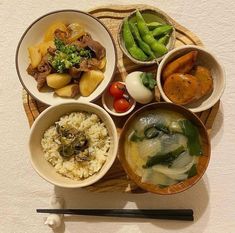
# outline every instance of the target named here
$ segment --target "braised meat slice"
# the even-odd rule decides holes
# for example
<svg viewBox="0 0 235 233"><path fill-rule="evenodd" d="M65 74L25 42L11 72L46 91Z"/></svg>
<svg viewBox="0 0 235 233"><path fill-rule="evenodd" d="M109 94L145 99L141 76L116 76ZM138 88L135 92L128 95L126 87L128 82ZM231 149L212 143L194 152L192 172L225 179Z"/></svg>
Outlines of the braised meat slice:
<svg viewBox="0 0 235 233"><path fill-rule="evenodd" d="M94 58L90 58L92 59L84 59L80 64L79 70L82 71L87 71L100 69L98 68L100 65L101 61L98 60Z"/></svg>
<svg viewBox="0 0 235 233"><path fill-rule="evenodd" d="M79 68L73 67L72 66L69 70L69 74L75 81L75 79L78 80L81 76L82 72Z"/></svg>
<svg viewBox="0 0 235 233"><path fill-rule="evenodd" d="M55 37L65 42L66 42L67 38L69 37L68 33L59 29L56 29L54 33Z"/></svg>
<svg viewBox="0 0 235 233"><path fill-rule="evenodd" d="M32 68L31 63L28 67L27 70L28 74L34 77L37 82L37 90L38 88L39 92L46 83L46 79L47 75L51 73L52 69L48 61L48 57L46 54L42 59L37 68Z"/></svg>
<svg viewBox="0 0 235 233"><path fill-rule="evenodd" d="M76 43L79 47L83 48L87 47L94 52L97 59L100 60L104 57L105 57L106 53L106 51L104 47L97 41L93 40L90 36L90 35L87 34L82 37L80 41L76 41L78 42Z"/></svg>
<svg viewBox="0 0 235 233"><path fill-rule="evenodd" d="M27 69L28 70L26 70L29 75L34 77L37 72L38 74L38 72L37 68L33 68L31 64L30 64Z"/></svg>

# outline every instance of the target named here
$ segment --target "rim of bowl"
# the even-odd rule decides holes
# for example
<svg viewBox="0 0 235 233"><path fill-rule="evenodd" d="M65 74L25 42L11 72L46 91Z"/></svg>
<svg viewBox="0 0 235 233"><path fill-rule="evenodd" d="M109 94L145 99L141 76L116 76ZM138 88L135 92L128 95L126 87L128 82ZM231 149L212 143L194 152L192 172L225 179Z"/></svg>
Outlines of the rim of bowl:
<svg viewBox="0 0 235 233"><path fill-rule="evenodd" d="M118 31L118 42L119 46L124 54L133 62L137 64L146 65L148 65L159 64L164 57L173 49L174 49L174 47L176 39L175 30L176 32L173 22L172 24L172 20L166 13L159 9L149 8L141 8L134 11L128 15L129 16L124 17L119 26ZM141 11L139 12L147 11L151 11L156 13L159 15L163 16L164 19L163 19L166 23L171 25L173 28L173 30L171 34L172 41L172 45L169 48L168 52L162 56L154 59L150 61L141 61L134 58L133 58L122 44L122 30L123 24L125 19L129 19L130 18L135 14L137 10Z"/></svg>
<svg viewBox="0 0 235 233"><path fill-rule="evenodd" d="M165 94L162 87L161 79L161 75L163 66L165 66L165 63L169 56L170 56L176 52L182 50L189 48L199 50L204 52L211 56L214 59L222 73L222 76L219 77L221 81L221 89L217 96L210 102L205 106L201 107L200 106L195 108L193 108L182 106L195 113L204 111L210 108L216 104L222 96L226 86L226 76L225 71L223 66L217 57L214 53L207 49L203 47L195 45L185 45L174 49L170 51L166 55L160 63L159 68L158 66L156 81L157 79L157 85L159 89L160 93L165 102L176 104L170 100Z"/></svg>
<svg viewBox="0 0 235 233"><path fill-rule="evenodd" d="M130 116L125 123L120 134L120 140L118 141L124 140L123 138L125 137L123 129L127 127L137 114L139 114L145 108L150 107L148 106L161 105L161 106L168 105L173 105L180 109L180 108L184 109L182 110L188 112L200 123L200 127L202 127L204 132L205 132L205 136L208 142L208 149L209 155L207 161L207 163L205 165L204 171L200 173L200 175L192 184L187 186L183 188L179 191L167 193L163 193L151 192L158 195L167 196L180 193L185 191L189 189L199 182L205 173L208 167L210 161L211 155L211 144L209 135L205 126L199 117L193 112L183 106L168 102L154 102L156 103L151 103L144 106L139 109ZM126 168L128 167L122 163L124 162L120 162L127 175L135 182L136 182L129 173L128 170L133 170L130 168ZM149 192L150 192L150 191L145 188L142 184L146 184L143 182L138 182L137 185L138 186L143 189ZM120 153L125 155L124 149L122 148L118 150L122 150L123 153ZM120 154L119 156L119 160L123 160L124 159L120 159Z"/></svg>
<svg viewBox="0 0 235 233"><path fill-rule="evenodd" d="M32 94L29 90L24 83L20 73L19 68L18 60L19 50L20 46L26 35L33 25L34 25L39 21L45 17L49 16L50 15L59 13L64 12L72 12L84 14L94 19L100 23L108 33L110 37L114 48L115 62L113 72L111 76L110 80L108 84L109 85L113 78L117 68L117 50L114 39L111 33L104 23L100 20L94 16L87 12L82 11L78 10L70 9L64 9L60 10L52 11L41 16L33 21L26 29L20 38L20 39L16 48L15 59L15 65L18 77L23 87L27 92L32 97L40 102L41 102L47 105L51 106L51 104L49 104L41 100ZM88 103L93 102L99 98L102 94L102 92L96 97L91 101L85 102L82 103ZM83 102L80 102L75 101L73 102L81 103Z"/></svg>
<svg viewBox="0 0 235 233"><path fill-rule="evenodd" d="M30 130L30 134L28 140L28 145L30 157L30 161L32 166L39 176L48 182L59 187L66 188L79 188L86 187L95 183L105 176L113 164L117 156L119 143L118 138L116 127L113 120L105 110L101 107L93 103L87 103L65 102L67 103L62 103L50 106L41 113L36 119L33 123ZM53 181L42 173L37 169L37 165L33 162L31 150L31 146L30 146L32 138L32 133L35 129L36 124L46 115L46 113L52 109L62 105L69 105L71 104L84 105L88 105L93 108L97 109L104 114L108 121L112 129L113 133L113 141L117 143L114 143L114 152L109 164L105 170L103 175L99 176L95 179L91 181L84 185L80 184L74 184L68 185L64 184L64 185ZM97 174L99 174L100 170L99 170ZM54 167L51 168L54 169Z"/></svg>
<svg viewBox="0 0 235 233"><path fill-rule="evenodd" d="M102 104L105 110L109 113L114 116L121 116L119 117L124 116L130 114L134 109L136 105L136 103L135 99L130 96L132 98L133 102L132 106L128 109L128 111L121 113L111 111L108 107L106 103L105 96L106 95L108 90L105 90L102 95ZM118 81L119 82L125 85L126 87L125 82L119 81Z"/></svg>

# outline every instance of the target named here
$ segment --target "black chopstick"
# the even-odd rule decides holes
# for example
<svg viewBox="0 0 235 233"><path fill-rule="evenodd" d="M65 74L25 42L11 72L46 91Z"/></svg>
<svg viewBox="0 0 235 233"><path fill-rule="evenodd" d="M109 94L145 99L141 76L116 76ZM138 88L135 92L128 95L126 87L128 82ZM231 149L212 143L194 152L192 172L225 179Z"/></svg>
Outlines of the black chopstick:
<svg viewBox="0 0 235 233"><path fill-rule="evenodd" d="M158 210L150 209L36 209L37 213L47 213L62 214L77 215L96 216L117 217L139 218L163 219L174 220L178 220L193 221L194 219L193 214L193 210L191 209L156 209Z"/></svg>

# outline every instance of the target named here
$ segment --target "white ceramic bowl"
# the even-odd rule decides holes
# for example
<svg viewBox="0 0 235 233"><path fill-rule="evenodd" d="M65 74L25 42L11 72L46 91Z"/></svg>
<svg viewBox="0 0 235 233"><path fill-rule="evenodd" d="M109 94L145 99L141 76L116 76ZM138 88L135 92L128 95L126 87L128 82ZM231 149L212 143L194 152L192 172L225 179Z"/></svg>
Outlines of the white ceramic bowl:
<svg viewBox="0 0 235 233"><path fill-rule="evenodd" d="M70 102L67 103L51 106L41 113L32 125L31 130L29 141L29 147L31 162L34 168L39 175L46 180L51 183L57 186L68 188L73 188L84 187L90 185L94 183L103 177L110 168L115 160L118 148L118 140L117 131L114 123L112 119L106 111L100 107L94 104L90 103L78 103ZM56 172L54 168L44 157L42 148L41 144L41 140L45 131L58 120L62 116L68 113L78 111L85 111L94 113L98 115L105 124L108 130L111 140L111 146L106 161L102 167L100 171L89 177L81 181L76 181L65 177Z"/></svg>
<svg viewBox="0 0 235 233"><path fill-rule="evenodd" d="M108 87L105 92L102 95L102 103L105 110L112 115L117 116L124 116L130 114L134 109L136 105L136 101L130 96L132 102L132 106L125 112L120 113L115 111L114 106L113 108L113 103L114 99L109 93ZM124 82L120 82L120 83L125 84Z"/></svg>
<svg viewBox="0 0 235 233"><path fill-rule="evenodd" d="M173 28L168 44L166 46L168 50L168 52L174 48L174 46L176 38L175 33L175 29L170 17L164 12L159 9L155 8L151 7L153 8L146 7L148 8L143 8L138 10L143 14L149 13L155 15L161 23L171 25ZM141 61L134 58L130 55L125 46L123 38L123 32L122 34L123 28L125 17L119 27L118 40L119 45L123 53L133 62L140 65L150 66L148 65L158 64L166 55L166 54L162 56L149 61ZM136 11L134 11L126 18L129 20L134 17L135 17ZM145 18L145 15L142 16Z"/></svg>
<svg viewBox="0 0 235 233"><path fill-rule="evenodd" d="M62 11L57 11L46 14L34 21L26 30L21 38L17 48L16 55L16 67L19 78L21 82L25 89L29 92L31 96L48 105L50 105L74 101L77 102L89 102L93 101L100 96L105 89L109 84L112 78L115 71L117 61L117 57L116 50L113 39L109 30L105 27L103 23L93 16L85 12L74 10L60 10ZM39 43L42 41L44 34L47 29L52 23L57 21L61 21L67 24L77 22L81 23L85 28L86 31L91 34L92 38L100 42L104 46L106 50L106 54L107 62L105 72L104 71L105 78L91 95L87 97L80 96L76 99L68 98L64 98L54 95L52 91L48 92L38 92L37 87L36 81L28 74L26 70L30 62L28 52L28 47Z"/></svg>
<svg viewBox="0 0 235 233"><path fill-rule="evenodd" d="M165 94L162 87L161 81L161 77L162 71L167 63L193 50L198 51L198 54L196 64L204 66L208 68L211 72L213 80L213 91L209 94L193 103L183 106L194 112L200 112L208 109L212 107L221 97L223 93L225 86L225 73L223 67L215 56L205 48L193 45L187 45L180 47L173 50L168 53L161 62L158 68L157 75L157 84L161 95L163 99L167 102L172 102Z"/></svg>

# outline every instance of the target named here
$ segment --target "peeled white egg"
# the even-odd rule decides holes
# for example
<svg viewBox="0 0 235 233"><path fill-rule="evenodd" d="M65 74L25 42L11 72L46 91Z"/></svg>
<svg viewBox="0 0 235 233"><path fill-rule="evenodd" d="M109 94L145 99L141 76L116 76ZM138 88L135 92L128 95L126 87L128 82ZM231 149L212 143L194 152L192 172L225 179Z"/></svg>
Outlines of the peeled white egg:
<svg viewBox="0 0 235 233"><path fill-rule="evenodd" d="M147 104L147 103L151 102L154 96L152 91L151 91L146 87L143 84L141 80L140 75L144 72L136 71L127 75L125 82L127 90L131 97L136 100L136 102L143 104Z"/></svg>

